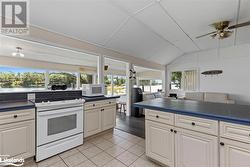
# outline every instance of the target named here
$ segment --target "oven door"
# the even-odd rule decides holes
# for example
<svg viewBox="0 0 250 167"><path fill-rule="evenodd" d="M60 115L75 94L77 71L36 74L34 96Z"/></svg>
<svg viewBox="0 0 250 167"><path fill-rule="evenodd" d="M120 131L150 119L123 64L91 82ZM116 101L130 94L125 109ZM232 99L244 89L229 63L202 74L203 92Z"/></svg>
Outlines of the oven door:
<svg viewBox="0 0 250 167"><path fill-rule="evenodd" d="M65 108L61 109L57 109L39 112L37 112L37 146L39 146L68 137L76 134L83 133L83 108L84 107L80 106L79 107Z"/></svg>

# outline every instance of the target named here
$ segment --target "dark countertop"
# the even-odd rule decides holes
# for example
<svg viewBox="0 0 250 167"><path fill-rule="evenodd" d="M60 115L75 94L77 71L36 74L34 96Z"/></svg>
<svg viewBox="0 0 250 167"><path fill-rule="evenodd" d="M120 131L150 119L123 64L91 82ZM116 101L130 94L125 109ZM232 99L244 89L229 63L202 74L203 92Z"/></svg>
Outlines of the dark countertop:
<svg viewBox="0 0 250 167"><path fill-rule="evenodd" d="M161 98L157 98L157 99L146 101L141 102L133 104L134 107L138 107L143 108L157 110L165 112L169 112L179 114L200 117L210 119L223 121L241 124L250 125L250 105L225 104L219 103L200 102L196 101L182 100L177 100Z"/></svg>
<svg viewBox="0 0 250 167"><path fill-rule="evenodd" d="M26 109L30 109L35 108L35 107L34 103L33 103L29 101L3 101L1 102L0 103L0 112L12 111Z"/></svg>
<svg viewBox="0 0 250 167"><path fill-rule="evenodd" d="M103 96L93 97L89 97L83 96L82 98L86 101L84 102L98 101L102 100L106 100L111 99L120 98L120 96Z"/></svg>

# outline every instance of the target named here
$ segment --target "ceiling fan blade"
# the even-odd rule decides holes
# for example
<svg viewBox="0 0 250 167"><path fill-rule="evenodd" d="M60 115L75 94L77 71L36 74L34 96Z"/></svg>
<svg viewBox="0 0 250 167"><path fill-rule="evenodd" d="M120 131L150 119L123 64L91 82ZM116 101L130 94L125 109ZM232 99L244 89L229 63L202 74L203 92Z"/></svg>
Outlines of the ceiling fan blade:
<svg viewBox="0 0 250 167"><path fill-rule="evenodd" d="M200 36L197 36L196 39L209 35L216 33L218 32L216 31L214 31Z"/></svg>
<svg viewBox="0 0 250 167"><path fill-rule="evenodd" d="M246 26L250 26L250 21L249 21L247 22L246 22L234 25L228 27L228 29L233 29Z"/></svg>

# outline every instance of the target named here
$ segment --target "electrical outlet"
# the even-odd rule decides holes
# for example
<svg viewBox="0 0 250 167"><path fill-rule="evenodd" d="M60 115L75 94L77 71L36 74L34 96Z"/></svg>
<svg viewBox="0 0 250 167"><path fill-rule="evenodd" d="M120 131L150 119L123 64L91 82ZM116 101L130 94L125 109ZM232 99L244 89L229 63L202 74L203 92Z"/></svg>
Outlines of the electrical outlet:
<svg viewBox="0 0 250 167"><path fill-rule="evenodd" d="M35 100L35 93L31 93L27 95L28 100Z"/></svg>

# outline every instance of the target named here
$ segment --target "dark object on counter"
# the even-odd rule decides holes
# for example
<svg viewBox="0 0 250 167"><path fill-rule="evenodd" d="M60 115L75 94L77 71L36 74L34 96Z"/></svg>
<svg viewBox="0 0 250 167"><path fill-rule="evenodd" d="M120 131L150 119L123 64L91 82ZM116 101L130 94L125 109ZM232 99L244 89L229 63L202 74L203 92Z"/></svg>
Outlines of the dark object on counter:
<svg viewBox="0 0 250 167"><path fill-rule="evenodd" d="M134 104L134 103L143 101L143 93L141 88L133 88L132 90L132 94L131 103ZM131 116L137 117L141 117L143 112L143 109L141 108L135 107L134 108L132 104L131 106Z"/></svg>
<svg viewBox="0 0 250 167"><path fill-rule="evenodd" d="M177 98L176 99L178 98L176 93L171 93L170 92L169 97Z"/></svg>
<svg viewBox="0 0 250 167"><path fill-rule="evenodd" d="M64 85L53 85L51 86L51 90L66 90L67 89L67 85L63 84Z"/></svg>

